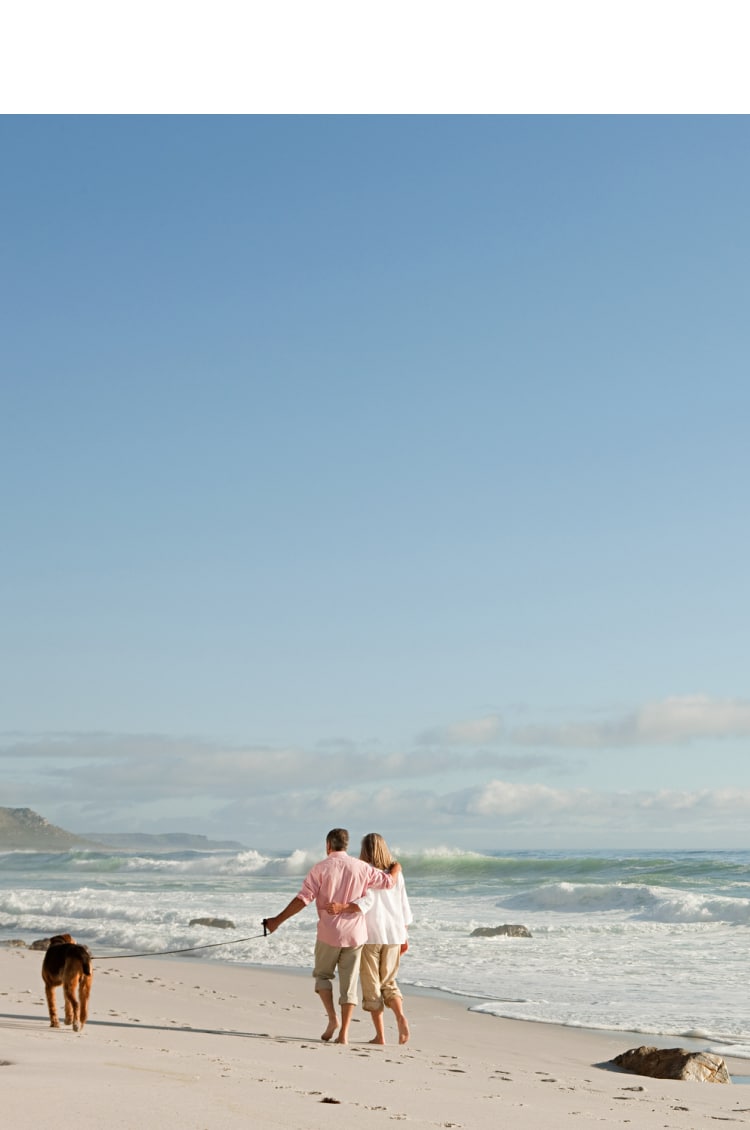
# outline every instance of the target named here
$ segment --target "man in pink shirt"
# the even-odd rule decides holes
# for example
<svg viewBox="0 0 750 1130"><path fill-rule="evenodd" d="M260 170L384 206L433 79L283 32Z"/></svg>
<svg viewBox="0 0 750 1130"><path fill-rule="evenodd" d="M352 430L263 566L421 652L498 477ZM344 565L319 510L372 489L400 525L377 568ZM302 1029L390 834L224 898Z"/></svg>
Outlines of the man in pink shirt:
<svg viewBox="0 0 750 1130"><path fill-rule="evenodd" d="M332 902L347 904L361 897L371 888L391 888L401 865L395 861L387 873L347 854L349 835L347 829L330 830L326 838L326 858L313 866L308 873L298 894L279 915L264 920L264 925L271 934L285 921L315 901L318 913L318 922L314 970L315 986L328 1016L328 1024L322 1036L323 1041L331 1040L339 1025L333 999L333 977L338 968L340 991L341 1025L337 1043L346 1044L351 1019L357 1003L357 988L362 947L367 940L367 928L364 915L329 914L325 909Z"/></svg>

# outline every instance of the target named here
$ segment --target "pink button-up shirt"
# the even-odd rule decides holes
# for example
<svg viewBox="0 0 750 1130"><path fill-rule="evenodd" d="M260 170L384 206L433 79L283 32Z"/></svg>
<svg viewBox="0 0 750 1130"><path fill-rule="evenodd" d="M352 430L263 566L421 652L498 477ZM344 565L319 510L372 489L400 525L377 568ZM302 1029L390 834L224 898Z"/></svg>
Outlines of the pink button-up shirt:
<svg viewBox="0 0 750 1130"><path fill-rule="evenodd" d="M306 905L315 900L319 917L317 935L319 940L336 947L362 946L367 939L367 926L364 914L348 914L330 915L325 908L331 902L348 903L361 898L369 888L389 889L394 885L394 877L387 872L381 871L343 851L336 851L329 854L309 871L297 896Z"/></svg>

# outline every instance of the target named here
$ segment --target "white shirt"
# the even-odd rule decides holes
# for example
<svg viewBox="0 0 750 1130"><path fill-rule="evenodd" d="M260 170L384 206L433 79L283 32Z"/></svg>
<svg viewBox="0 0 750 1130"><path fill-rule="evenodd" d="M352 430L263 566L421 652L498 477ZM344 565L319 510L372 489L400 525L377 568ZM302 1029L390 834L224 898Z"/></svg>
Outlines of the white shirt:
<svg viewBox="0 0 750 1130"><path fill-rule="evenodd" d="M413 920L402 873L399 872L396 882L391 889L371 889L360 899L353 900L364 914L367 927L367 943L384 945L401 944L407 940L407 927Z"/></svg>

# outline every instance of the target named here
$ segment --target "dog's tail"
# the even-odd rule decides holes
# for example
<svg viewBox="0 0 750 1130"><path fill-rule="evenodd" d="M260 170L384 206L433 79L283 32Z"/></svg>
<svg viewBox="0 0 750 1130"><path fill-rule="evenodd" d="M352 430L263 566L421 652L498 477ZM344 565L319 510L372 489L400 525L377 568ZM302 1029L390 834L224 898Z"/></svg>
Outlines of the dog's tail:
<svg viewBox="0 0 750 1130"><path fill-rule="evenodd" d="M92 973L91 959L91 955L89 951L85 946L80 946L81 951L80 955L82 971L85 976L90 977Z"/></svg>

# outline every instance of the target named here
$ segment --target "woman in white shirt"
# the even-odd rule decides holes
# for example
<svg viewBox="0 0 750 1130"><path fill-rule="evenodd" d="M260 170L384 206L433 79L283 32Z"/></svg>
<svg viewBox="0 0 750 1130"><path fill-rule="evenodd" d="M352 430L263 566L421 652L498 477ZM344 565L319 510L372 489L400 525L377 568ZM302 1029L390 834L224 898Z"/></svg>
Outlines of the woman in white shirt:
<svg viewBox="0 0 750 1130"><path fill-rule="evenodd" d="M371 1013L376 1033L371 1043L385 1044L384 1017L384 1006L391 1008L396 1018L400 1044L405 1044L409 1038L409 1025L403 1010L403 997L396 981L401 955L407 948L407 927L413 921L402 873L398 874L397 881L392 888L380 890L371 889L361 898L349 904L331 903L328 908L330 913L364 913L368 929L368 937L362 952L360 971L364 1009ZM387 870L393 861L386 842L378 833L371 833L362 838L360 859L381 870Z"/></svg>

